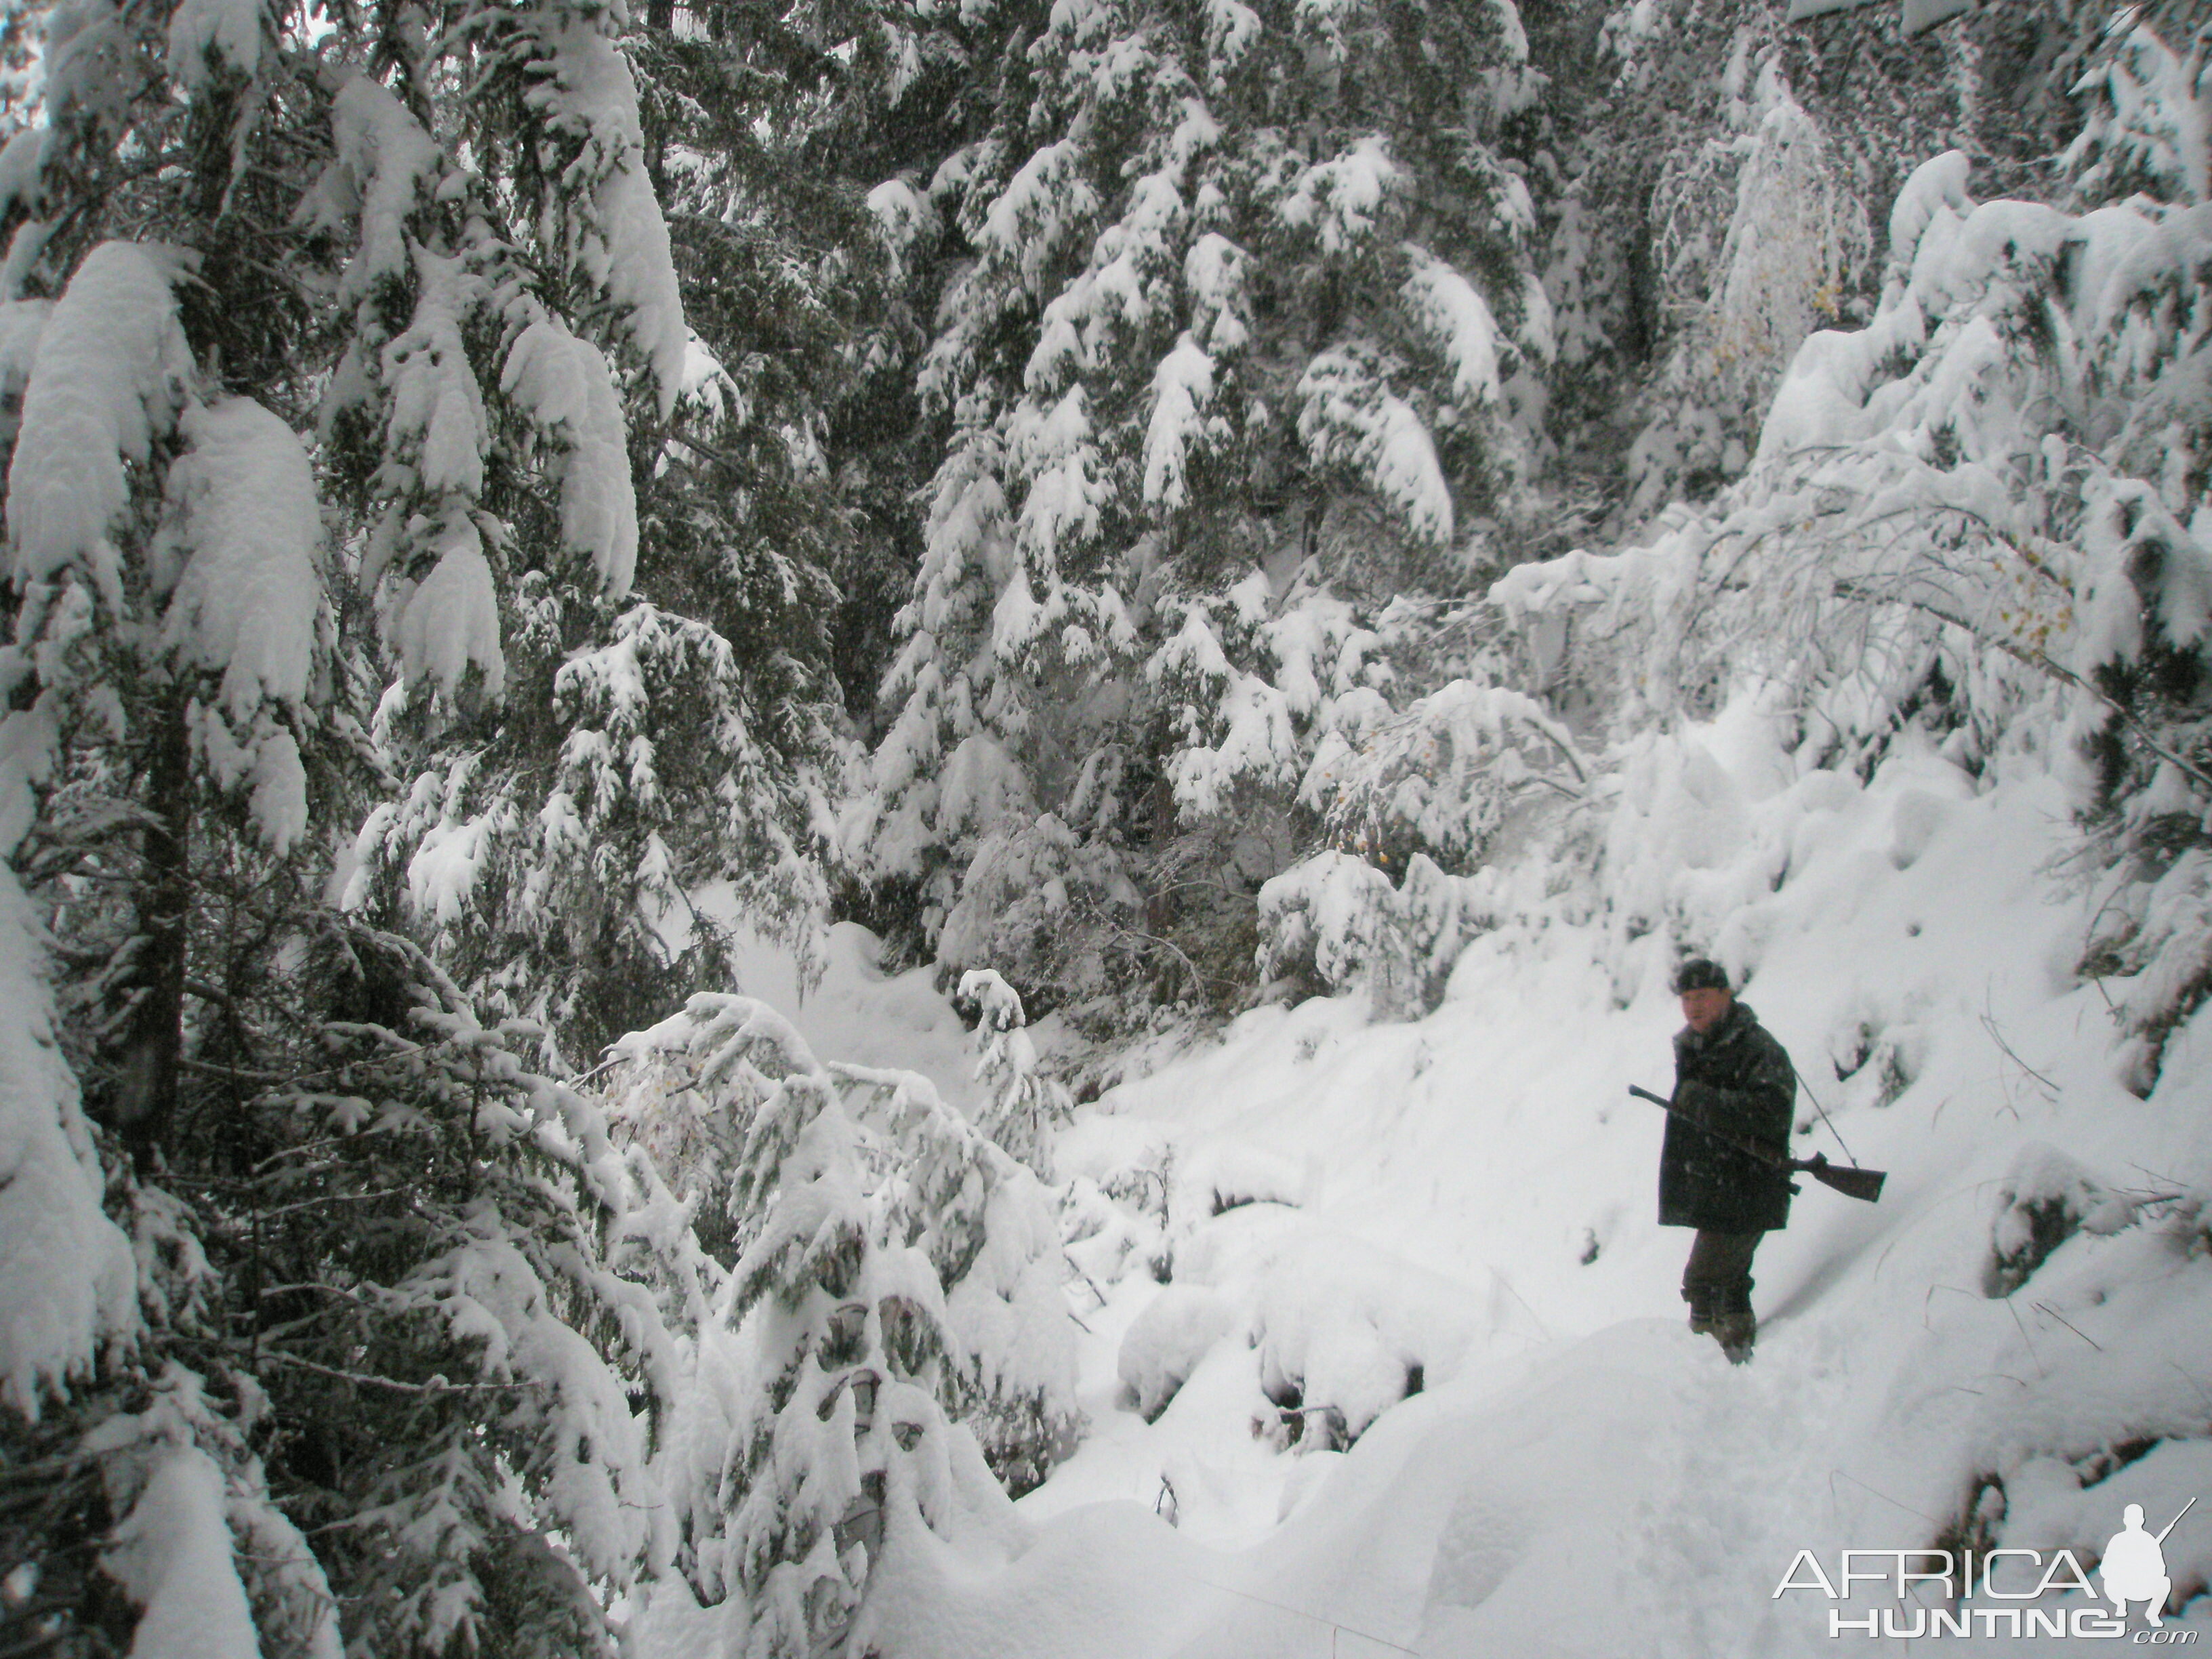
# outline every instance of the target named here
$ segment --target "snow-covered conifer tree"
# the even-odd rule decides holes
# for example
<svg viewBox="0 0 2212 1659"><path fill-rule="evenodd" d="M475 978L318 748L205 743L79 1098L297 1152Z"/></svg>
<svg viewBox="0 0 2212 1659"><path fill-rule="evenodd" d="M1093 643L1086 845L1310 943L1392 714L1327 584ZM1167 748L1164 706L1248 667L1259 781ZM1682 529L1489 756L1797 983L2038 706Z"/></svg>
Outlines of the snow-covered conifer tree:
<svg viewBox="0 0 2212 1659"><path fill-rule="evenodd" d="M912 210L954 228L973 257L948 290L918 381L926 405L950 423L950 449L931 489L925 550L884 690L886 722L853 842L872 877L919 891L924 939L948 966L996 966L1032 997L1092 1001L1143 971L1170 997L1214 998L1249 971L1253 890L1291 855L1297 783L1334 697L1378 678L1370 611L1402 585L1451 588L1492 554L1492 520L1512 507L1535 417L1530 369L1550 349L1542 294L1525 269L1528 191L1498 161L1494 137L1531 92L1519 19L1510 5L1314 8L1087 3L1058 8L1001 81L988 131L907 191Z"/></svg>
<svg viewBox="0 0 2212 1659"><path fill-rule="evenodd" d="M1457 951L1480 924L1486 906L1474 875L1490 844L1510 823L1526 830L1582 799L1589 769L1565 726L1534 696L1493 680L1508 678L1510 665L1497 653L1485 653L1485 683L1456 678L1395 713L1377 692L1346 697L1302 782L1302 799L1322 815L1328 847L1266 884L1259 896L1261 972L1272 979L1291 974L1330 989L1366 979L1378 1014L1418 1016L1436 1007Z"/></svg>
<svg viewBox="0 0 2212 1659"><path fill-rule="evenodd" d="M1065 1085L1038 1073L1035 1045L1025 1030L1026 1018L1018 991L993 969L969 969L959 981L957 999L976 1008L977 1080L987 1096L977 1125L994 1142L1046 1180L1052 1178L1050 1137L1072 1114L1073 1102Z"/></svg>
<svg viewBox="0 0 2212 1659"><path fill-rule="evenodd" d="M380 707L376 733L405 782L362 829L349 899L416 926L485 994L548 1024L555 1057L586 1054L680 984L659 924L679 902L679 883L745 861L801 913L815 909L803 839L811 802L775 799L740 659L712 623L633 596L640 535L634 424L654 430L675 415L691 356L665 229L647 176L636 92L604 7L471 11L390 84L357 76L334 104L335 158L306 210L343 252L351 340L321 410L325 431L347 457L349 500L368 522L362 565L399 674ZM510 168L512 222L455 158L463 143ZM710 848L727 851L728 865L702 872ZM464 83L470 97L441 101L441 89Z"/></svg>
<svg viewBox="0 0 2212 1659"><path fill-rule="evenodd" d="M653 1304L602 1265L599 1224L621 1193L592 1114L515 1059L543 1030L480 1023L471 999L412 943L325 907L337 862L386 778L361 722L379 641L360 635L357 574L383 584L382 641L426 700L495 692L504 661L493 568L515 549L562 550L618 586L635 550L623 423L610 360L563 321L568 278L545 285L494 227L504 203L425 121L433 91L464 69L559 62L592 98L617 101L619 60L589 16L480 12L438 48L378 11L305 37L306 18L260 4L93 3L47 12L41 118L0 151L0 393L9 408L6 508L12 611L0 836L46 934L11 923L6 957L23 999L7 1033L11 1163L37 1178L0 1218L0 1260L76 1240L9 1356L10 1426L46 1412L53 1548L84 1569L52 1582L40 1618L57 1643L167 1650L188 1631L222 1651L588 1651L606 1643L604 1594L641 1562L643 1425L631 1402L658 1351ZM603 300L609 335L646 385L677 371L681 316L634 256L658 218L609 168L531 222ZM522 101L572 137L581 117L550 81ZM474 135L478 167L507 154L489 125Z"/></svg>
<svg viewBox="0 0 2212 1659"><path fill-rule="evenodd" d="M943 1104L918 1074L821 1065L790 1024L765 1005L742 997L700 995L682 1013L618 1045L617 1116L642 1146L672 1110L685 1110L735 1157L701 1156L663 1138L669 1181L684 1203L721 1202L737 1219L734 1261L693 1337L663 1469L679 1525L682 1583L663 1587L647 1620L718 1605L728 1640L762 1656L809 1655L844 1638L860 1610L873 1566L909 1525L957 1537L992 1522L1003 1504L983 1454L1021 1491L1064 1450L1073 1424L1071 1329L1055 1273L1058 1237L1033 1178Z"/></svg>
<svg viewBox="0 0 2212 1659"><path fill-rule="evenodd" d="M1915 40L1903 35L1897 8L1874 8L1790 22L1786 6L1751 0L1700 5L1661 1L1547 15L1532 27L1532 57L1548 80L1535 119L1517 135L1540 221L1544 282L1555 316L1558 353L1547 380L1548 428L1557 444L1545 482L1573 506L1540 553L1562 552L1600 528L1633 529L1674 498L1701 501L1744 471L1757 446L1759 416L1799 341L1815 330L1864 319L1880 287L1881 216L1916 161L1954 144L1970 149L2002 194L2043 187L2042 158L2066 142L2074 112L2053 89L2075 76L2103 18L2075 7L1984 8Z"/></svg>
<svg viewBox="0 0 2212 1659"><path fill-rule="evenodd" d="M333 919L298 942L298 969L325 1016L302 1051L320 1050L320 1070L286 1078L233 1077L241 1121L234 1134L282 1148L264 1173L230 1177L198 1217L212 1263L258 1319L235 1329L228 1363L282 1413L282 1465L271 1472L292 1515L313 1521L315 1562L344 1598L343 1635L359 1650L436 1653L463 1644L547 1653L611 1651L604 1596L638 1576L648 1561L647 1419L638 1398L667 1398L674 1382L672 1344L649 1290L611 1272L601 1241L621 1234L626 1192L596 1106L520 1063L536 1032L483 1026L458 988L408 941Z"/></svg>

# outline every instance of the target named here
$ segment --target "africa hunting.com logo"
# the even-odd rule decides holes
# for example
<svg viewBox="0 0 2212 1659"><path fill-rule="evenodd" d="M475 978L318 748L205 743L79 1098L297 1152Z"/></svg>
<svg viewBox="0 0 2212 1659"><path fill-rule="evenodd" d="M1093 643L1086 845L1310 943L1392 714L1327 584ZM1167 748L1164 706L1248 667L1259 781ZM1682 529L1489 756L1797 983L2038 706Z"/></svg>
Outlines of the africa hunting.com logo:
<svg viewBox="0 0 2212 1659"><path fill-rule="evenodd" d="M1827 1608L1830 1637L1854 1634L1911 1640L1952 1636L2058 1637L2084 1639L2130 1639L2141 1645L2188 1645L2197 1641L2197 1631L2165 1629L2164 1614L2173 1588L2163 1556L2164 1540L2196 1504L2195 1497L2156 1534L2147 1531L2141 1504L2126 1504L2120 1530L2108 1540L2098 1563L2099 1590L2071 1549L1844 1550L1832 1578L1813 1550L1800 1550L1770 1599L1798 1591L1815 1592L1832 1601L1850 1600L1855 1583L1889 1585L1901 1605L1847 1616L1840 1607ZM2112 1611L2082 1607L2050 1608L2021 1605L2069 1590L2110 1604ZM2130 1609L2138 1606L2145 1622L2130 1632ZM1933 1605L1914 1599L1925 1591L1948 1605Z"/></svg>

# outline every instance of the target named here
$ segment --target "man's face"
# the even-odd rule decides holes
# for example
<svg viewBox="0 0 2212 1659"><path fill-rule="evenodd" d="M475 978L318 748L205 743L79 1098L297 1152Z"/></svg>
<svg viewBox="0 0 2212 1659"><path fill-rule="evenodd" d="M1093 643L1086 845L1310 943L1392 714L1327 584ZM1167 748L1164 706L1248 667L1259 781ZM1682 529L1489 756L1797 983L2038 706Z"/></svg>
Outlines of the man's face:
<svg viewBox="0 0 2212 1659"><path fill-rule="evenodd" d="M1732 992L1719 988L1699 988L1680 993L1680 1002L1685 1020L1692 1030L1701 1035L1709 1031L1725 1018L1733 1002Z"/></svg>

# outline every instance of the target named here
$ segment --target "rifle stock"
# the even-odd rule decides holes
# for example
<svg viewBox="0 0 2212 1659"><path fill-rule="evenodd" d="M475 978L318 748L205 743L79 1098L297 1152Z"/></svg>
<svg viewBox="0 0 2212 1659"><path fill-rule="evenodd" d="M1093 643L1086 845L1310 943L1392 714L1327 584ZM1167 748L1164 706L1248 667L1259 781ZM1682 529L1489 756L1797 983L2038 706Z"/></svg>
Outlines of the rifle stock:
<svg viewBox="0 0 2212 1659"><path fill-rule="evenodd" d="M1703 1124L1676 1107L1671 1100L1636 1085L1629 1085L1629 1092L1682 1118L1704 1133L1739 1151L1776 1167L1805 1174L1844 1195L1865 1202L1879 1201L1887 1172L1832 1164L1822 1152L1808 1159L1796 1159L1778 1155L1749 1141Z"/></svg>
<svg viewBox="0 0 2212 1659"><path fill-rule="evenodd" d="M1793 1160L1793 1168L1812 1176L1817 1181L1846 1196L1869 1203L1879 1201L1887 1172L1830 1164L1823 1153L1816 1153L1811 1160Z"/></svg>

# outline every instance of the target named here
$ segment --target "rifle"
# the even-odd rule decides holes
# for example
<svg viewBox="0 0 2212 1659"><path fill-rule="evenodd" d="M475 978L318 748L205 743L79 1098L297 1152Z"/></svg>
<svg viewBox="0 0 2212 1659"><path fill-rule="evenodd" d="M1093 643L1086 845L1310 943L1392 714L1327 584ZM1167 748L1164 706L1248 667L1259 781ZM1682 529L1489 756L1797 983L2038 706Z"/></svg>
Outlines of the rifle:
<svg viewBox="0 0 2212 1659"><path fill-rule="evenodd" d="M1808 1159L1794 1159L1752 1141L1706 1125L1676 1107L1672 1101L1636 1085L1630 1085L1628 1092L1674 1113L1714 1139L1773 1167L1810 1175L1818 1182L1849 1197L1866 1202L1878 1202L1886 1178L1886 1172L1832 1164L1821 1152Z"/></svg>
<svg viewBox="0 0 2212 1659"><path fill-rule="evenodd" d="M2197 1500L2196 1497L2192 1496L2184 1509L2167 1527L2154 1535L2155 1541L2162 1545L2164 1539L2179 1523L2179 1520L2185 1516Z"/></svg>

